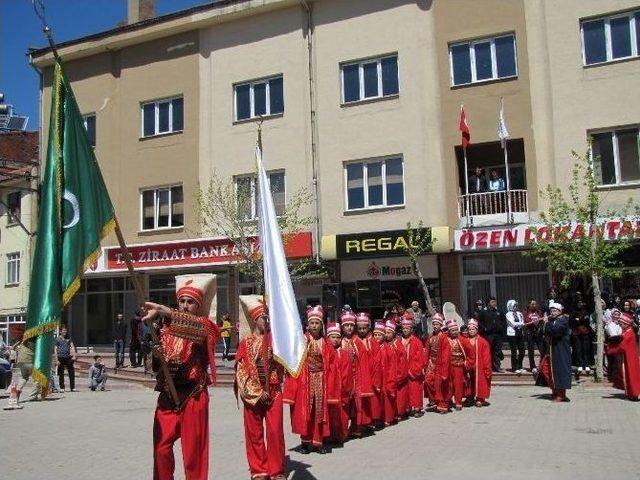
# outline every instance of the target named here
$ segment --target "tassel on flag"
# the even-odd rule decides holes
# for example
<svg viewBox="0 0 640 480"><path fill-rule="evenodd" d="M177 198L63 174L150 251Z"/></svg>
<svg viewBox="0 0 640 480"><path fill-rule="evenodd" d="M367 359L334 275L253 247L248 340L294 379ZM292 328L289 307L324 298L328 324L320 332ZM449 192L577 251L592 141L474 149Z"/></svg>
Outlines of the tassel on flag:
<svg viewBox="0 0 640 480"><path fill-rule="evenodd" d="M467 121L463 106L461 105L459 129L462 135L461 142L463 149L466 149L470 142L470 130Z"/></svg>
<svg viewBox="0 0 640 480"><path fill-rule="evenodd" d="M506 139L509 138L509 133L507 129L504 117L504 108L503 99L501 96L500 103L499 119L498 128L498 136L500 140L503 151L506 147Z"/></svg>

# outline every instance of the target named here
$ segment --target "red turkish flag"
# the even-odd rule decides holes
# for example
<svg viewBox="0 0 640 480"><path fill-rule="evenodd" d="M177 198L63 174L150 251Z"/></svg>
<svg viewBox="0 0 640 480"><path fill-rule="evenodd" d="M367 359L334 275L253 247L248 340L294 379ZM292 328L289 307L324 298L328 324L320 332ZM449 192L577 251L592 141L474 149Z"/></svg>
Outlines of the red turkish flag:
<svg viewBox="0 0 640 480"><path fill-rule="evenodd" d="M461 106L459 129L461 132L462 137L461 138L461 142L463 149L466 149L470 142L470 130L467 121L463 106Z"/></svg>

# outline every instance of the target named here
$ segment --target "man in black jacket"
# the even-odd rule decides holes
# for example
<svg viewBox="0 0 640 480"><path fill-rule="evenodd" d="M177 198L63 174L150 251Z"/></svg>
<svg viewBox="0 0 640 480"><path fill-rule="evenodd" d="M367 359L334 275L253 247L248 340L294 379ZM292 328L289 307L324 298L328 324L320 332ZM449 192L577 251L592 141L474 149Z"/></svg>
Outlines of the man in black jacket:
<svg viewBox="0 0 640 480"><path fill-rule="evenodd" d="M142 348L141 344L142 336L142 322L140 312L136 312L135 316L130 321L130 328L131 334L129 352L131 367L137 367L141 366L142 358Z"/></svg>
<svg viewBox="0 0 640 480"><path fill-rule="evenodd" d="M482 334L489 344L491 348L492 362L492 368L494 372L501 372L500 364L502 357L502 351L503 333L506 323L504 314L498 310L496 298L492 296L489 300L487 308L480 313L479 318L479 324Z"/></svg>
<svg viewBox="0 0 640 480"><path fill-rule="evenodd" d="M115 352L115 368L118 369L124 366L125 345L127 326L123 319L123 314L118 312L116 320L113 326L113 337Z"/></svg>

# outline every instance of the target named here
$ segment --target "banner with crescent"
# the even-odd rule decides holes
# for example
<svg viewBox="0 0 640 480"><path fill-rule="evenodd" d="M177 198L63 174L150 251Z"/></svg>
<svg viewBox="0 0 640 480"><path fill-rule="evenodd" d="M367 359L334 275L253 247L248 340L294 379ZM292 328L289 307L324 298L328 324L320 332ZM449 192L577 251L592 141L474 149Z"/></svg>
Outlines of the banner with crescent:
<svg viewBox="0 0 640 480"><path fill-rule="evenodd" d="M52 99L47 144L47 150L41 192L38 221L38 232L33 259L26 329L23 340L35 342L34 372L33 377L41 386L44 392L48 391L52 351L53 333L60 321L62 310L79 288L82 273L99 257L101 251L100 242L115 226L114 210L92 147L88 140L82 117L70 85L58 60L54 67L52 82Z"/></svg>

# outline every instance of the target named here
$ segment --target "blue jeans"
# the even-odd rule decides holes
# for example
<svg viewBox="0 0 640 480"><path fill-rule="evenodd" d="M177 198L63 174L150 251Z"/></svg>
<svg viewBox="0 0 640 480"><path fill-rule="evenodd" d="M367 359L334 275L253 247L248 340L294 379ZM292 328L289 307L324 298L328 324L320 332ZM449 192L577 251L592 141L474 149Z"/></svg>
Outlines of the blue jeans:
<svg viewBox="0 0 640 480"><path fill-rule="evenodd" d="M118 368L123 367L124 363L124 357L125 351L124 340L115 340L114 342L115 354L116 364L116 368Z"/></svg>

